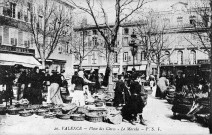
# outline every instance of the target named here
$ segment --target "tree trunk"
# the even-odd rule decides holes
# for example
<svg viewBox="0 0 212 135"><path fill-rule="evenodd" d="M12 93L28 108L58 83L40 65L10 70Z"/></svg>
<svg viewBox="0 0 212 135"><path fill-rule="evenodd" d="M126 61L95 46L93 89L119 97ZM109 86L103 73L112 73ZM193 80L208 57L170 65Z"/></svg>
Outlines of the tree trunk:
<svg viewBox="0 0 212 135"><path fill-rule="evenodd" d="M147 76L149 77L151 73L150 71L151 69L150 64L150 60L147 60L146 75Z"/></svg>
<svg viewBox="0 0 212 135"><path fill-rule="evenodd" d="M157 80L159 80L160 74L160 66L161 65L157 64Z"/></svg>
<svg viewBox="0 0 212 135"><path fill-rule="evenodd" d="M111 52L109 53L108 54L108 59L109 59L107 64L110 70L109 78L108 83L108 90L109 92L113 92L113 83L112 79L113 73L113 60L112 62L113 56Z"/></svg>
<svg viewBox="0 0 212 135"><path fill-rule="evenodd" d="M79 65L78 69L82 69L82 61L80 57Z"/></svg>
<svg viewBox="0 0 212 135"><path fill-rule="evenodd" d="M42 64L42 69L45 69L45 58L41 58Z"/></svg>

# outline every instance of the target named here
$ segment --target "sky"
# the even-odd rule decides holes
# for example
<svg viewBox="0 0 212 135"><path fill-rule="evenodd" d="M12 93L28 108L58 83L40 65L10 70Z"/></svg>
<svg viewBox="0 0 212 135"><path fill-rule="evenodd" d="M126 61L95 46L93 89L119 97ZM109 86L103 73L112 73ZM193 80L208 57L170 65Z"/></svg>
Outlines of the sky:
<svg viewBox="0 0 212 135"><path fill-rule="evenodd" d="M194 5L195 5L197 0L147 0L149 1L153 1L146 4L142 7L142 10L147 11L149 9L154 9L156 11L166 11L171 10L171 5L172 5L178 2L182 2L190 4L187 6ZM108 22L110 23L114 23L115 17L115 1L117 0L102 0L103 2L103 6L108 16ZM79 9L75 9L76 16L76 20L78 20L80 22L83 17L86 17L88 19L88 23L90 24L94 24L93 20L90 16L90 15L84 13L80 10ZM81 6L86 7L87 7L85 0L72 0ZM93 9L97 11L98 9L99 11L99 5L95 2L94 8ZM104 20L101 14L98 14L99 19L100 23L104 21ZM99 0L95 0L94 1L98 1ZM206 0L202 0L204 1ZM133 5L132 6L133 8Z"/></svg>

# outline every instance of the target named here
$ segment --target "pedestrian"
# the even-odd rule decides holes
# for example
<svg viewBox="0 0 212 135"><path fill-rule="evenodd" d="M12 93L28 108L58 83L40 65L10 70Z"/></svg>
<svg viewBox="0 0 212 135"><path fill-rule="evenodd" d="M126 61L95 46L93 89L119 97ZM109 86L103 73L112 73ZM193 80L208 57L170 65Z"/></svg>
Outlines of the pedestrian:
<svg viewBox="0 0 212 135"><path fill-rule="evenodd" d="M30 93L31 96L30 101L32 104L42 104L42 91L43 83L43 79L40 73L39 72L39 67L36 66L33 70L33 71L30 78L30 87L31 91L30 89L31 93L30 91L31 95Z"/></svg>
<svg viewBox="0 0 212 135"><path fill-rule="evenodd" d="M84 94L85 92L83 90L83 86L87 84L86 83L83 78L84 76L84 75L83 71L79 71L78 74L78 76L75 76L75 77L72 83L75 85L74 88L74 93L72 101L72 103L74 103L78 106L84 106L85 104L85 98Z"/></svg>
<svg viewBox="0 0 212 135"><path fill-rule="evenodd" d="M91 82L95 82L96 83L91 83L90 86L90 88L89 88L91 92L91 94L97 93L97 91L100 87L99 79L97 78L99 78L97 73L95 72L97 71L93 71L89 79Z"/></svg>
<svg viewBox="0 0 212 135"><path fill-rule="evenodd" d="M169 81L168 80L165 76L165 74L162 74L162 75L159 79L157 83L157 85L156 96L161 98L164 99L166 95L165 94L167 89L169 85Z"/></svg>
<svg viewBox="0 0 212 135"><path fill-rule="evenodd" d="M124 80L124 76L122 75L118 75L118 81L116 82L116 86L114 90L115 93L114 98L114 106L117 107L123 106L127 103L129 99L130 93L128 90L128 89L125 84Z"/></svg>
<svg viewBox="0 0 212 135"><path fill-rule="evenodd" d="M50 100L53 104L57 104L57 105L59 104L63 104L62 97L61 99L60 87L62 83L61 76L56 72L58 71L54 70L53 69L52 74L50 77L50 84L51 82L50 89Z"/></svg>
<svg viewBox="0 0 212 135"><path fill-rule="evenodd" d="M122 109L122 113L123 119L128 120L131 124L135 125L135 123L138 119L136 118L139 118L140 122L140 124L145 125L147 124L145 122L142 115L143 109L147 103L147 93L145 91L143 86L141 85L140 84L141 79L139 75L138 74L134 74L131 78L133 79L130 85L130 91L131 95L129 101Z"/></svg>
<svg viewBox="0 0 212 135"><path fill-rule="evenodd" d="M10 70L6 70L5 73L3 84L7 85L6 86L6 90L5 97L6 95L5 99L6 97L6 102L10 100L10 105L12 105L13 91L12 92L13 81L15 78L15 74Z"/></svg>

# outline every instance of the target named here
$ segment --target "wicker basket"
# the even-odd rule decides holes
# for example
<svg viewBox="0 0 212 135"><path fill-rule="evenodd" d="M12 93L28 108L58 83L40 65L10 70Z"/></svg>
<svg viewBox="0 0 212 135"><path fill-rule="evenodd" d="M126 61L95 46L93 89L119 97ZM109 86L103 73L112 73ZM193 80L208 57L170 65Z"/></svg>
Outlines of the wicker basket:
<svg viewBox="0 0 212 135"><path fill-rule="evenodd" d="M0 106L0 115L5 115L6 113L6 107L2 106Z"/></svg>
<svg viewBox="0 0 212 135"><path fill-rule="evenodd" d="M35 115L44 116L47 112L49 110L42 109L38 109L35 113L37 114Z"/></svg>
<svg viewBox="0 0 212 135"><path fill-rule="evenodd" d="M70 115L64 114L56 114L56 117L60 119L64 119L65 120L70 119Z"/></svg>
<svg viewBox="0 0 212 135"><path fill-rule="evenodd" d="M90 121L91 122L103 122L103 116L100 116L96 114L92 113L88 113L87 115L86 113L86 120Z"/></svg>
<svg viewBox="0 0 212 135"><path fill-rule="evenodd" d="M21 111L20 110L19 115L25 117L33 115L33 112L29 110L24 110L26 111Z"/></svg>
<svg viewBox="0 0 212 135"><path fill-rule="evenodd" d="M19 111L22 111L24 109L16 108L11 108L7 110L7 113L11 115L18 115Z"/></svg>
<svg viewBox="0 0 212 135"><path fill-rule="evenodd" d="M71 117L72 120L77 121L84 121L85 119L85 115L83 114L72 114Z"/></svg>
<svg viewBox="0 0 212 135"><path fill-rule="evenodd" d="M77 113L81 114L85 114L89 112L88 111L86 108L82 107L78 107L77 109Z"/></svg>

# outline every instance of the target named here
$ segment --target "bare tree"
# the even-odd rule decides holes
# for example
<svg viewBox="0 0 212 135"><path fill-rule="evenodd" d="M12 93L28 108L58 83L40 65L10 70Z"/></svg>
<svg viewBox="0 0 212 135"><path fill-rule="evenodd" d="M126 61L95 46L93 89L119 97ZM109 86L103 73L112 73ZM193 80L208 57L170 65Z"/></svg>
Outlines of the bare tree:
<svg viewBox="0 0 212 135"><path fill-rule="evenodd" d="M156 12L152 11L150 11L146 17L147 18L141 19L137 22L137 29L138 29L137 33L140 37L141 41L141 45L142 44L146 54L145 57L147 60L147 71L150 71L150 63L152 62L156 64L157 66L157 78L159 78L160 74L160 67L163 62L168 59L169 59L174 50L175 46L170 46L173 41L172 42L170 37L169 39L169 30L170 30L168 26L165 22L159 22L160 18ZM165 52L169 50L169 54L167 58L167 54ZM150 73L147 73L147 75L150 75Z"/></svg>
<svg viewBox="0 0 212 135"><path fill-rule="evenodd" d="M105 41L105 43L107 47L108 52L107 53L107 57L108 63L107 61L107 66L110 71L109 76L105 76L106 78L108 77L108 79L104 79L107 80L109 79L109 84L111 84L112 80L112 71L111 73L112 66L113 60L112 62L113 57L112 53L114 52L114 48L117 38L118 33L120 26L120 24L130 16L136 11L140 9L147 1L143 0L116 0L115 3L115 13L116 11L115 17L115 21L113 26L109 26L108 22L106 21L104 22L105 27L106 25L106 31L108 32L103 32L105 31L101 29L100 24L97 17L100 13L103 14L104 17L107 21L107 14L105 9L104 9L102 0L85 0L86 6L84 7L75 3L73 0L69 0L73 3L73 5L87 13L91 16L95 24L98 31L101 35ZM94 6L99 5L99 9L101 9L97 12L94 11L96 11L94 7ZM112 87L108 89L110 90L113 88Z"/></svg>
<svg viewBox="0 0 212 135"><path fill-rule="evenodd" d="M193 6L192 12L194 12L196 16L190 16L194 18L190 18L190 23L191 23L193 27L192 31L193 30L191 34L195 36L196 37L196 41L193 41L187 38L185 38L189 43L195 47L197 47L199 51L202 51L207 53L209 57L210 65L210 70L211 68L210 75L210 81L212 78L212 54L211 56L212 48L212 12L211 14L212 8L212 0L201 0L197 3L196 4L194 8ZM209 126L209 132L212 133L212 93L211 91L209 95L210 103L210 109ZM212 89L212 85L210 85L210 89Z"/></svg>
<svg viewBox="0 0 212 135"><path fill-rule="evenodd" d="M199 2L195 4L195 7L191 8L193 9L190 9L193 14L194 15L191 15L189 19L190 19L190 23L193 28L191 32L191 35L196 38L194 39L196 40L192 39L192 40L186 37L184 37L193 47L198 48L198 50L203 52L210 56L210 38L209 21L211 13L211 11L209 5L209 1L205 0L200 0Z"/></svg>
<svg viewBox="0 0 212 135"><path fill-rule="evenodd" d="M57 5L58 3L54 1L44 0L44 3L39 5L37 11L33 11L31 7L30 12L31 16L29 29L30 29L33 36L34 41L42 62L42 67L45 68L45 62L51 55L58 45L60 43L65 42L63 41L68 39L65 37L67 37L72 29L72 17L71 15L67 15L64 8L58 8L59 6Z"/></svg>
<svg viewBox="0 0 212 135"><path fill-rule="evenodd" d="M73 55L74 53L75 59L76 57L78 61L79 59L79 68L82 68L82 63L85 58L89 55L90 55L90 53L96 50L97 50L97 46L98 46L97 42L93 42L93 45L92 42L85 42L87 35L88 37L86 30L85 32L86 26L86 24L82 22L79 29L78 27L77 30L73 33L71 38L70 39L72 40L70 46L70 51Z"/></svg>

